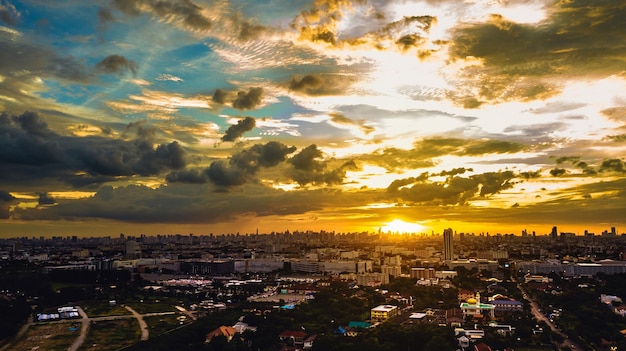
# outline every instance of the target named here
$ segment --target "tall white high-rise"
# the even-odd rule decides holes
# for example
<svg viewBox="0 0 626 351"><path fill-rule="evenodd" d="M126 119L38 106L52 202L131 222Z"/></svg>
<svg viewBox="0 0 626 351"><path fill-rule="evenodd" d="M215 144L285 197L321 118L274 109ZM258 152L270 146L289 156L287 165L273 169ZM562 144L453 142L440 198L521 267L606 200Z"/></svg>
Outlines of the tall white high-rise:
<svg viewBox="0 0 626 351"><path fill-rule="evenodd" d="M453 260L453 252L454 254L453 245L453 230L450 228L446 229L444 229L443 236L444 245L443 246L443 257L445 261Z"/></svg>

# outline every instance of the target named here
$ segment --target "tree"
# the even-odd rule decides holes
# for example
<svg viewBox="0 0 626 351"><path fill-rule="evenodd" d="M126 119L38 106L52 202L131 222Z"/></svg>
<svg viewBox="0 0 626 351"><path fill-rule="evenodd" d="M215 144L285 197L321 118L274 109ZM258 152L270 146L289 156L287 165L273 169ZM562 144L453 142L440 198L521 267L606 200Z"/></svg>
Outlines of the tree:
<svg viewBox="0 0 626 351"><path fill-rule="evenodd" d="M453 345L446 339L440 336L435 336L428 342L427 342L424 348L425 351L447 351L452 350L454 349L454 345Z"/></svg>

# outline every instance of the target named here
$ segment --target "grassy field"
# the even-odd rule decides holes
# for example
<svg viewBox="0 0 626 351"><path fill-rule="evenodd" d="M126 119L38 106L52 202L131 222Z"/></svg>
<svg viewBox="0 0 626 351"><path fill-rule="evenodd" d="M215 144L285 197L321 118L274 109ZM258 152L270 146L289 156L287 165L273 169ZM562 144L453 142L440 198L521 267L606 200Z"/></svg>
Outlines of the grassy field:
<svg viewBox="0 0 626 351"><path fill-rule="evenodd" d="M34 324L28 330L9 350L14 351L63 351L68 349L80 333L80 323L76 322L67 322L65 323L56 323Z"/></svg>
<svg viewBox="0 0 626 351"><path fill-rule="evenodd" d="M119 315L128 315L132 314L121 305L110 306L109 301L90 301L81 303L81 306L85 312L90 317L116 316Z"/></svg>
<svg viewBox="0 0 626 351"><path fill-rule="evenodd" d="M168 312L177 312L175 305L179 304L178 300L164 298L166 299L149 299L139 300L131 302L127 302L127 305L134 309L136 311L141 314L149 313Z"/></svg>
<svg viewBox="0 0 626 351"><path fill-rule="evenodd" d="M125 346L131 345L139 341L140 337L140 329L136 319L132 318L110 321L105 321L91 322L87 338L79 350L82 351L109 351L116 350Z"/></svg>
<svg viewBox="0 0 626 351"><path fill-rule="evenodd" d="M189 318L182 319L180 314L171 314L173 315L154 316L148 317L144 317L144 321L147 323L150 335L150 339L151 338L172 330L186 324L188 324L191 322Z"/></svg>

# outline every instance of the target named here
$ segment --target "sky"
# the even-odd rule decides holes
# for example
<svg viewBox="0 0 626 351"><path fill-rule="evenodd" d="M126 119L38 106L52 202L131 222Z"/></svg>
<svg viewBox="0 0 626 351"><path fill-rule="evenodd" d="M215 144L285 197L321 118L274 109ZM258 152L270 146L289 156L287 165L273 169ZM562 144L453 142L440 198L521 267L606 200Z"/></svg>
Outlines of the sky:
<svg viewBox="0 0 626 351"><path fill-rule="evenodd" d="M0 0L0 237L28 236L176 234L264 233L302 230L346 232L441 233L445 227L468 233L549 233L553 225L565 232L598 234L613 227L626 232L626 2L609 0L501 0L404 0L400 1L298 0L241 1L235 0Z"/></svg>

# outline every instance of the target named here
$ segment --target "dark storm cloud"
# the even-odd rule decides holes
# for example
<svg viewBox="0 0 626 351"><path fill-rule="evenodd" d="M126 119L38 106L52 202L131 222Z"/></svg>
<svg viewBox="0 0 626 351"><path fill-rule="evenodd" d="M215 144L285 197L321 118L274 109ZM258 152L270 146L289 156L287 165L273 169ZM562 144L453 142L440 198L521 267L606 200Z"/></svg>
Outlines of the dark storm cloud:
<svg viewBox="0 0 626 351"><path fill-rule="evenodd" d="M176 183L199 184L203 184L208 182L208 175L205 170L193 169L182 169L184 170L173 171L169 173L166 177L166 181L170 183Z"/></svg>
<svg viewBox="0 0 626 351"><path fill-rule="evenodd" d="M220 89L216 89L216 90L214 93L212 98L214 102L221 104L225 104L227 102L228 94L228 93Z"/></svg>
<svg viewBox="0 0 626 351"><path fill-rule="evenodd" d="M241 91L237 93L237 95L233 101L232 104L233 107L240 110L246 110L253 109L261 104L263 95L263 89L259 87L254 87L256 88L252 88L247 92Z"/></svg>
<svg viewBox="0 0 626 351"><path fill-rule="evenodd" d="M144 139L148 139L153 137L156 135L157 131L156 127L148 124L146 120L141 120L134 122L130 122L125 128L123 135L125 137L134 133L138 137Z"/></svg>
<svg viewBox="0 0 626 351"><path fill-rule="evenodd" d="M51 220L89 218L98 218L111 219L137 223L214 223L224 221L235 220L240 216L263 216L300 214L308 211L321 209L330 202L327 192L310 190L305 193L299 192L286 192L265 187L259 184L245 184L240 192L216 192L208 185L170 184L156 189L133 185L115 188L108 186L102 187L93 197L60 203L45 210L31 209L18 210L13 214L14 218L25 220L47 219Z"/></svg>
<svg viewBox="0 0 626 351"><path fill-rule="evenodd" d="M43 193L38 193L38 204L41 205L51 205L56 204L56 200L46 192L41 192Z"/></svg>
<svg viewBox="0 0 626 351"><path fill-rule="evenodd" d="M281 143L272 141L263 145L259 144L253 146L235 155L231 158L230 163L240 168L248 170L250 172L255 172L260 167L273 167L286 160L286 156L296 151L295 146L289 147Z"/></svg>
<svg viewBox="0 0 626 351"><path fill-rule="evenodd" d="M34 45L25 42L14 40L2 40L5 33L0 32L0 73L4 78L0 83L0 89L8 91L10 97L17 94L14 92L10 92L11 88L18 85L23 82L40 77L53 77L70 82L85 83L91 80L93 76L89 69L80 61L72 57L63 57L45 46L40 44Z"/></svg>
<svg viewBox="0 0 626 351"><path fill-rule="evenodd" d="M126 59L124 56L118 55L111 55L106 57L97 64L97 69L104 73L121 75L127 72L131 72L132 74L136 74L138 66L134 61Z"/></svg>
<svg viewBox="0 0 626 351"><path fill-rule="evenodd" d="M307 74L302 76L293 76L289 82L288 87L289 91L304 95L315 96L340 95L345 93L348 89L356 80L353 76L341 74Z"/></svg>
<svg viewBox="0 0 626 351"><path fill-rule="evenodd" d="M236 125L231 125L226 131L224 136L222 136L221 140L226 142L230 141L234 141L238 138L242 136L246 132L251 130L255 127L256 123L255 118L251 117L246 117L238 121Z"/></svg>
<svg viewBox="0 0 626 351"><path fill-rule="evenodd" d="M110 179L107 177L141 175L156 175L165 171L185 168L188 160L185 150L176 142L159 145L155 148L149 139L143 138L128 141L116 139L110 139L97 136L80 137L62 136L50 130L44 120L37 113L27 112L20 115L14 115L4 112L0 116L0 151L0 164L3 170L0 174L0 179L13 182L40 179L57 179L73 185L83 185Z"/></svg>
<svg viewBox="0 0 626 351"><path fill-rule="evenodd" d="M13 25L17 24L20 17L20 14L15 7L10 2L4 1L0 1L0 21L12 26Z"/></svg>
<svg viewBox="0 0 626 351"><path fill-rule="evenodd" d="M566 174L567 172L567 170L566 169L558 168L553 168L555 169L551 169L549 173L553 176L556 177L558 177Z"/></svg>
<svg viewBox="0 0 626 351"><path fill-rule="evenodd" d="M525 179L536 179L541 177L541 171L524 171L519 173L519 177Z"/></svg>
<svg viewBox="0 0 626 351"><path fill-rule="evenodd" d="M575 164L579 162L580 161L580 157L576 156L562 156L555 159L556 164L559 165L564 163L568 163Z"/></svg>
<svg viewBox="0 0 626 351"><path fill-rule="evenodd" d="M209 18L204 15L201 7L188 0L171 1L165 0L136 0L132 1L122 0L113 0L112 3L114 8L127 15L134 16L139 16L143 11L163 20L167 20L175 17L183 26L189 29L199 31L205 31L211 28L212 24Z"/></svg>
<svg viewBox="0 0 626 351"><path fill-rule="evenodd" d="M15 200L15 197L11 194L10 193L3 190L0 190L0 202L9 202Z"/></svg>
<svg viewBox="0 0 626 351"><path fill-rule="evenodd" d="M452 176L441 182L430 181L427 176L421 176L417 178L409 178L392 182L387 189L387 196L391 199L402 201L425 204L438 205L463 205L468 201L478 198L487 197L514 186L512 180L516 177L514 173L510 171L504 171L502 172L491 172L464 177Z"/></svg>
<svg viewBox="0 0 626 351"><path fill-rule="evenodd" d="M0 219L6 219L10 218L11 215L10 206L16 199L15 197L8 192L4 191L5 190L0 190Z"/></svg>
<svg viewBox="0 0 626 351"><path fill-rule="evenodd" d="M451 170L445 170L440 173L441 176L453 176L466 173L467 172L473 172L473 169L471 168L455 168Z"/></svg>
<svg viewBox="0 0 626 351"><path fill-rule="evenodd" d="M262 35L270 30L268 27L254 23L250 19L246 19L239 13L235 13L230 19L233 26L233 30L237 35L237 39L241 41L245 41L257 39Z"/></svg>
<svg viewBox="0 0 626 351"><path fill-rule="evenodd" d="M296 170L311 171L318 171L322 170L325 166L324 162L317 160L323 156L323 152L316 147L318 146L313 144L305 148L298 153L289 160Z"/></svg>
<svg viewBox="0 0 626 351"><path fill-rule="evenodd" d="M324 160L324 153L316 147L318 146L314 144L303 149L287 161L294 167L290 175L292 179L301 185L305 185L309 184L320 185L326 184L330 185L343 183L346 175L346 171L357 169L356 164L352 161L345 162L337 168L327 171L329 160Z"/></svg>
<svg viewBox="0 0 626 351"><path fill-rule="evenodd" d="M468 69L465 83L477 86L480 92L476 99L492 101L543 99L559 91L561 87L546 85L542 78L552 76L583 77L587 76L604 77L622 72L626 63L626 47L622 43L622 39L626 33L626 2L606 0L596 1L591 4L585 0L553 2L547 10L549 17L539 24L518 24L507 20L498 15L493 15L488 23L468 24L458 27L452 32L453 44L450 52L452 59L474 57L483 60L484 68L473 67Z"/></svg>
<svg viewBox="0 0 626 351"><path fill-rule="evenodd" d="M172 183L185 183L200 184L210 182L219 186L228 187L242 185L251 180L260 168L270 168L276 166L285 161L287 156L295 151L295 147L289 147L279 142L272 141L265 144L256 144L251 147L233 155L228 162L222 161L215 161L211 163L209 167L199 170L184 170L174 171L167 175L166 180Z"/></svg>
<svg viewBox="0 0 626 351"><path fill-rule="evenodd" d="M600 172L608 172L625 173L626 171L626 165L622 160L618 159L610 159L608 160L604 160L601 165L599 169Z"/></svg>

